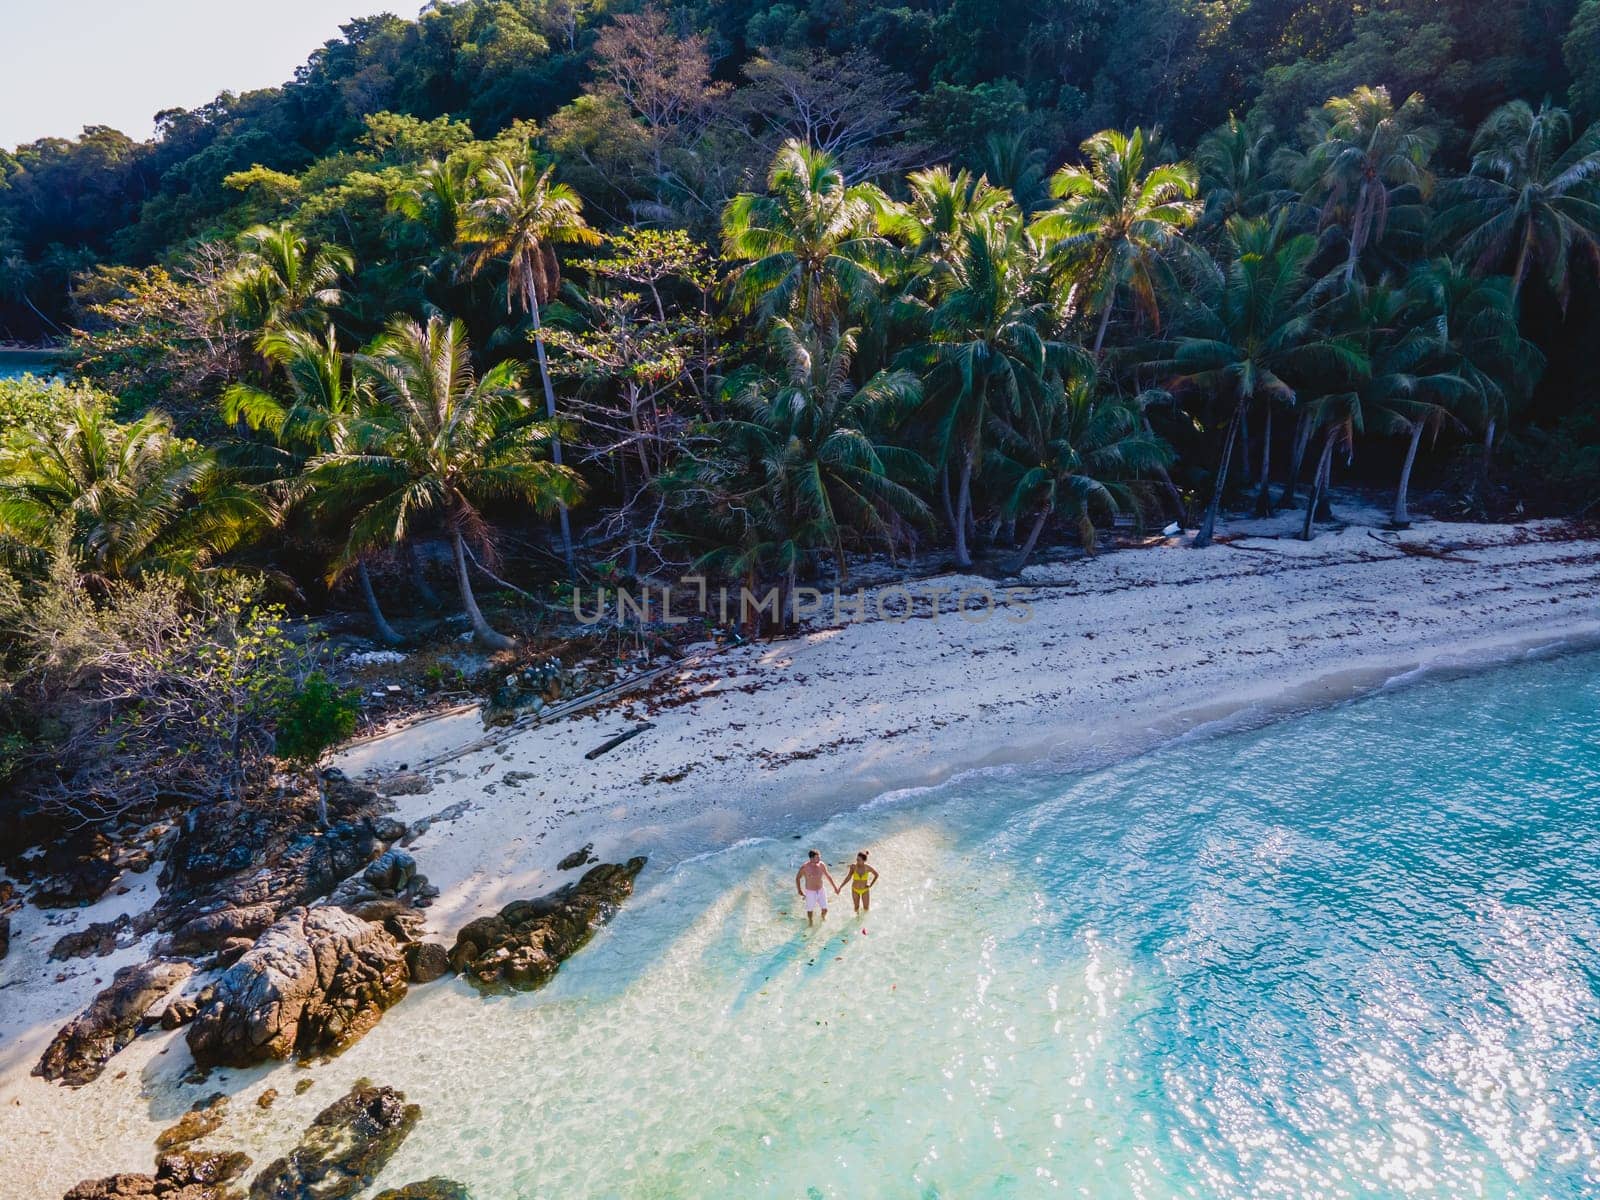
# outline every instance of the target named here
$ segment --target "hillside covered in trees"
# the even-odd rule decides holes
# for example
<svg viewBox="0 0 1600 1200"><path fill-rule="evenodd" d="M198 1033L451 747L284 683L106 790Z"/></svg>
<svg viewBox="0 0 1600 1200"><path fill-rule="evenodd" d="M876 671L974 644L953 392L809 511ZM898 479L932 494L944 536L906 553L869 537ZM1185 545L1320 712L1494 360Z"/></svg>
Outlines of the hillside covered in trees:
<svg viewBox="0 0 1600 1200"><path fill-rule="evenodd" d="M1356 4L1298 0L1055 0L1037 3L594 5L568 0L470 0L351 22L284 86L164 114L146 145L104 127L0 152L0 336L68 345L72 383L0 382L0 618L13 636L10 759L62 794L178 794L221 772L243 792L295 723L325 724L304 648L284 643L276 607L352 603L388 643L394 606L432 605L447 580L483 646L503 651L520 605L559 607L573 584L673 577L688 570L763 588L848 580L852 555L945 555L956 567L1018 572L1049 542L1094 543L1118 516L1144 527L1186 523L1205 547L1224 507L1298 508L1311 538L1336 482L1384 487L1400 527L1419 489L1437 514L1582 513L1600 492L1600 413L1588 351L1600 327L1600 0ZM42 740L33 716L88 680L107 704ZM160 777L147 769L174 736L210 749ZM111 770L97 750L154 746Z"/></svg>

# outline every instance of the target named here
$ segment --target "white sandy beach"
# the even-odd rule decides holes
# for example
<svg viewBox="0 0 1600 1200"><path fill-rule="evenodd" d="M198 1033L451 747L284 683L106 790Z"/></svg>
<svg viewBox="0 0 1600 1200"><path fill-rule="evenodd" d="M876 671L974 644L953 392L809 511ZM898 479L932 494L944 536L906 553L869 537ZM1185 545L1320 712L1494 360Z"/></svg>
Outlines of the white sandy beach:
<svg viewBox="0 0 1600 1200"><path fill-rule="evenodd" d="M801 835L831 815L891 789L932 785L969 768L1049 757L1075 763L1126 754L1217 721L1255 719L1344 697L1413 671L1504 661L1553 644L1600 642L1600 541L1577 541L1558 523L1500 526L1422 524L1402 537L1424 545L1462 544L1450 559L1404 555L1356 525L1305 544L1284 537L1294 517L1233 527L1236 542L1197 553L1178 543L1030 569L1017 604L982 622L943 615L819 626L799 637L710 654L662 692L519 733L428 770L429 790L396 796L399 817L409 822L459 806L459 814L436 822L409 847L442 895L428 913L430 937L449 943L465 921L573 878L554 864L587 842L605 862L646 853L653 871L751 835ZM105 958L46 964L45 953L61 934L150 903L155 870L91 908L47 914L27 907L14 916L11 954L0 966L0 1199L54 1198L83 1177L151 1169L154 1135L208 1088L175 1084L188 1059L181 1034L146 1035L112 1062L101 1080L73 1092L28 1075L50 1037L120 966L146 957L150 939ZM473 713L355 748L336 763L352 776L379 778L484 736ZM268 1120L249 1101L265 1086L289 1095L303 1070L288 1065L232 1075L233 1121ZM646 719L655 727L591 762L584 753ZM915 585L957 591L992 583L951 576ZM274 1108L288 1141L296 1127Z"/></svg>

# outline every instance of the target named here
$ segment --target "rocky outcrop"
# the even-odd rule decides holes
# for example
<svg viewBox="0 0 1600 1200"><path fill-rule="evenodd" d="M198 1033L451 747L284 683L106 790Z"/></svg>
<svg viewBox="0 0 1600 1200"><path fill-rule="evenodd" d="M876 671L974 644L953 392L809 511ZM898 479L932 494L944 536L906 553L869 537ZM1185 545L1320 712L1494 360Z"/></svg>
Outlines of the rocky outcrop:
<svg viewBox="0 0 1600 1200"><path fill-rule="evenodd" d="M330 828L318 831L308 806L224 803L192 809L169 841L160 880L161 900L142 922L142 929L173 930L166 949L173 954L195 954L236 949L238 941L255 938L289 910L325 897L350 876L356 875L406 832L406 826L383 814L390 802L330 771L327 778Z"/></svg>
<svg viewBox="0 0 1600 1200"><path fill-rule="evenodd" d="M0 914L0 961L8 955L10 938L10 917L6 914Z"/></svg>
<svg viewBox="0 0 1600 1200"><path fill-rule="evenodd" d="M250 1166L250 1159L241 1152L215 1153L184 1152L167 1153L158 1158L156 1175L122 1174L80 1183L66 1193L64 1200L234 1200L240 1193L227 1186Z"/></svg>
<svg viewBox="0 0 1600 1200"><path fill-rule="evenodd" d="M218 1093L197 1102L175 1123L156 1136L155 1144L158 1151L172 1151L205 1137L220 1127L226 1117L229 1101L225 1094Z"/></svg>
<svg viewBox="0 0 1600 1200"><path fill-rule="evenodd" d="M405 945L405 952L410 981L419 985L437 980L452 971L448 948L438 943L417 941Z"/></svg>
<svg viewBox="0 0 1600 1200"><path fill-rule="evenodd" d="M494 916L477 919L462 929L450 954L451 964L481 990L528 990L544 985L565 959L586 944L597 928L610 919L633 890L633 882L647 860L639 856L624 864L602 864L587 872L580 880L538 899L514 902Z"/></svg>
<svg viewBox="0 0 1600 1200"><path fill-rule="evenodd" d="M388 1189L374 1196L372 1200L472 1200L471 1193L464 1185L441 1177L435 1177L427 1180L411 1183L396 1189Z"/></svg>
<svg viewBox="0 0 1600 1200"><path fill-rule="evenodd" d="M400 944L385 929L334 906L294 910L274 925L216 983L200 994L200 1011L188 1027L187 1040L198 1066L244 1066L266 1061L338 1051L363 1036L406 991L407 966Z"/></svg>
<svg viewBox="0 0 1600 1200"><path fill-rule="evenodd" d="M343 1097L320 1112L292 1153L271 1163L254 1179L249 1192L251 1200L344 1200L364 1190L394 1154L421 1116L420 1106L405 1104L405 1094L361 1080Z"/></svg>
<svg viewBox="0 0 1600 1200"><path fill-rule="evenodd" d="M189 977L194 967L189 963L157 960L119 969L110 985L98 994L85 1011L57 1033L32 1073L76 1088L97 1078L110 1058L127 1046L144 1026L147 1015L170 991Z"/></svg>
<svg viewBox="0 0 1600 1200"><path fill-rule="evenodd" d="M119 935L131 927L131 917L127 914L122 914L112 921L92 923L83 930L63 936L54 944L48 955L50 961L63 961L75 958L92 956L103 957L116 951Z"/></svg>

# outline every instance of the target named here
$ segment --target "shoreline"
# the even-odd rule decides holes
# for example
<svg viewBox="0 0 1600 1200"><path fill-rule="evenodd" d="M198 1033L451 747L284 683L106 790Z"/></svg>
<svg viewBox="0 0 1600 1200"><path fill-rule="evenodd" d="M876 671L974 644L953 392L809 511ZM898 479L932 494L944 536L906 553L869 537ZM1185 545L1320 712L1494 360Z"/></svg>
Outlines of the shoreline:
<svg viewBox="0 0 1600 1200"><path fill-rule="evenodd" d="M1030 569L1023 586L1038 593L1038 619L1026 625L970 625L954 619L816 628L784 641L741 646L675 675L672 690L626 697L607 707L517 732L441 765L392 796L400 820L436 819L409 848L442 894L428 911L426 936L449 943L465 921L577 877L554 864L588 842L603 862L646 853L653 876L751 837L789 838L844 813L904 801L978 772L1025 766L1062 773L1086 772L1176 743L1249 729L1400 686L1600 646L1600 542L1557 540L1555 522L1520 527L1422 525L1410 537L1475 536L1474 562L1376 556L1361 526L1267 555L1166 547ZM150 1168L150 1138L210 1085L180 1082L188 1056L180 1033L142 1036L91 1086L71 1092L28 1076L43 1045L118 967L146 956L148 938L104 958L45 965L44 949L63 932L150 904L157 869L126 880L134 890L64 914L24 908L0 985L0 1141L32 1145L20 1196L56 1197L81 1178ZM414 728L355 747L335 761L356 779L369 772L382 786L437 738L482 739L475 714L453 716L421 739ZM248 1095L300 1068L286 1064L230 1074L226 1090ZM653 730L590 762L583 754L639 720L655 721ZM236 1102L234 1121L258 1120L255 1110Z"/></svg>

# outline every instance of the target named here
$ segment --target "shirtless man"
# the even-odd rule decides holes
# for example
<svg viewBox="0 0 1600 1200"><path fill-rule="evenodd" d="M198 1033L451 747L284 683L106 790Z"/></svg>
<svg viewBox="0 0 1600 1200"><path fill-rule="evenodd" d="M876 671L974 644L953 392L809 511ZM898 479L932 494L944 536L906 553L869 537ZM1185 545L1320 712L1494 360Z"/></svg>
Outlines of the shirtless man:
<svg viewBox="0 0 1600 1200"><path fill-rule="evenodd" d="M827 893L824 887L824 881L837 892L838 888L821 859L819 850L811 849L808 859L797 872L795 879L797 893L803 898L808 927L814 923L814 914L819 911L824 922L828 913Z"/></svg>

